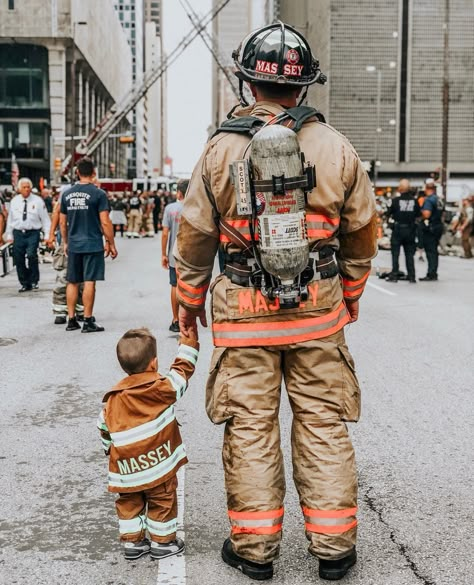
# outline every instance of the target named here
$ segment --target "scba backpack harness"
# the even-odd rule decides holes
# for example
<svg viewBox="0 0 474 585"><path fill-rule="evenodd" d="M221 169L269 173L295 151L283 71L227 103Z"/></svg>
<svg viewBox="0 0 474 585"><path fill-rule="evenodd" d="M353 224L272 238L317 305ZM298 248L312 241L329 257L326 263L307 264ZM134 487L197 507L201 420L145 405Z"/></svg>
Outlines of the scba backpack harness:
<svg viewBox="0 0 474 585"><path fill-rule="evenodd" d="M337 275L337 265L333 258L333 251L329 246L316 251L310 251L305 218L307 195L316 185L316 173L314 165L306 163L296 135L308 119L316 119L325 123L323 115L312 107L300 106L285 111L267 122L252 116L227 120L214 134L235 133L248 135L252 138L241 160L235 161L230 166L231 179L235 187L238 215L247 219L250 238L246 238L241 232L221 217L208 180L203 176L206 192L214 211L214 219L221 232L231 242L241 249L241 254L225 254L225 272L234 284L245 286L251 285L261 290L262 294L272 300L279 298L280 308L295 308L308 297L307 284L313 280ZM249 159L245 156L250 148Z"/></svg>

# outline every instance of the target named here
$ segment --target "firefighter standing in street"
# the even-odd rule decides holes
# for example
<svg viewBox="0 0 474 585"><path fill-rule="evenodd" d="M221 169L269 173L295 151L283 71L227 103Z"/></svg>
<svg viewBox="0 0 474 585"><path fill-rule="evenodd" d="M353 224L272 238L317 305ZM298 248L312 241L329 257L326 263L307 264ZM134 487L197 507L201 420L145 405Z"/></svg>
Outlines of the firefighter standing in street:
<svg viewBox="0 0 474 585"><path fill-rule="evenodd" d="M401 179L398 189L399 195L393 199L389 211L389 215L394 219L394 223L391 240L392 266L392 271L386 280L393 282L397 282L399 278L399 260L400 250L403 245L407 271L407 280L411 283L416 283L414 256L416 251L416 237L417 225L416 221L421 215L421 211L414 192L412 191L410 183L407 179Z"/></svg>
<svg viewBox="0 0 474 585"><path fill-rule="evenodd" d="M207 413L214 423L225 423L223 458L231 534L222 547L222 560L254 579L263 580L273 576L273 561L278 556L283 524L285 485L278 418L282 380L286 387L293 412L292 441L293 468L311 553L319 559L319 576L333 580L342 578L356 561L357 481L354 452L345 422L359 419L360 393L352 358L345 343L343 326L358 319L359 301L370 273L371 259L376 253L376 224L375 201L368 177L350 142L324 122L324 117L312 108L296 106L301 91L310 84L326 82L306 40L295 30L280 22L263 28L248 36L234 56L243 104L210 140L193 174L185 201L175 249L182 334L197 333L197 318L206 326L205 301L218 246L223 250L226 266L211 288L214 350L206 392ZM236 196L228 167L237 160L233 181L246 183L245 161L250 151L253 189ZM301 159L297 144L316 168L317 186ZM242 82L247 82L257 103L246 108ZM285 166L286 151L292 152L291 163ZM302 167L296 174L290 165Z"/></svg>

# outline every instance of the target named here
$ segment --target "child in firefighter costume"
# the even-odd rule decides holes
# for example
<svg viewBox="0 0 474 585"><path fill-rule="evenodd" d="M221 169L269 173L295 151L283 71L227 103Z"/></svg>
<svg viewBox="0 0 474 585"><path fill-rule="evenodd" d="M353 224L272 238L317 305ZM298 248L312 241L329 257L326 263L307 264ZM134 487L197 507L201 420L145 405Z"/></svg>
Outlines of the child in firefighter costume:
<svg viewBox="0 0 474 585"><path fill-rule="evenodd" d="M223 561L259 581L273 576L273 561L278 556L283 524L285 487L278 418L281 386L284 381L293 412L292 451L294 475L310 552L319 559L319 577L332 580L341 579L356 561L357 483L354 453L346 424L359 418L360 392L352 358L345 343L343 326L357 320L360 299L376 252L376 205L368 176L350 142L325 122L323 116L312 108L300 106L306 94L300 91L312 83L327 81L302 34L281 22L263 28L249 35L233 55L243 103L210 139L194 171L185 200L176 247L181 332L197 332L196 318L206 325L205 302L217 250L220 246L225 258L225 269L211 286L212 333L215 347L207 386L206 405L209 418L216 424L225 423L223 454L230 533L221 550ZM247 82L257 103L246 106L242 82Z"/></svg>
<svg viewBox="0 0 474 585"><path fill-rule="evenodd" d="M176 537L177 523L177 470L188 461L172 405L183 396L194 370L198 355L199 344L193 339L181 337L177 356L167 376L161 376L158 372L156 339L147 328L129 330L120 340L117 346L117 356L122 367L129 375L120 382L104 396L105 407L100 413L98 423L104 449L109 458L109 491L118 494L116 509L119 520L120 539L123 543L124 555L127 560L134 560L149 552L153 559L161 559L184 551L184 542ZM148 530L151 542L145 537Z"/></svg>

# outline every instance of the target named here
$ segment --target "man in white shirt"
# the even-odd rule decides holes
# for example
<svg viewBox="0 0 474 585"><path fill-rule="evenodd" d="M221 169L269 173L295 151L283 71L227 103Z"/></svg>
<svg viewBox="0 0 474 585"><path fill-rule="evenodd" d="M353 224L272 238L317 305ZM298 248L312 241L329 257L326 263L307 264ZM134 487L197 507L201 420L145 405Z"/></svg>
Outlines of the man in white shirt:
<svg viewBox="0 0 474 585"><path fill-rule="evenodd" d="M32 193L32 182L27 178L21 178L18 183L19 194L14 197L11 202L8 216L5 239L9 243L13 243L13 255L21 287L18 292L37 291L40 277L39 271L38 250L42 230L46 238L49 234L50 220L45 204L42 198Z"/></svg>

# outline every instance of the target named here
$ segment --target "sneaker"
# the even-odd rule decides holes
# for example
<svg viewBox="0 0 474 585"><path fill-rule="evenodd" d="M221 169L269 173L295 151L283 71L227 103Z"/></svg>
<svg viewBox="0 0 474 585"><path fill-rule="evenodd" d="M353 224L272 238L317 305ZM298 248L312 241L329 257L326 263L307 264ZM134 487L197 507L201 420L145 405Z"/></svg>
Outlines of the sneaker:
<svg viewBox="0 0 474 585"><path fill-rule="evenodd" d="M179 322L177 321L173 321L170 326L169 329L169 331L177 333L181 332L180 331Z"/></svg>
<svg viewBox="0 0 474 585"><path fill-rule="evenodd" d="M21 293L33 290L31 286L27 286L23 285L18 291L20 293Z"/></svg>
<svg viewBox="0 0 474 585"><path fill-rule="evenodd" d="M398 277L396 274L392 273L390 273L386 278L385 280L388 282L398 282Z"/></svg>
<svg viewBox="0 0 474 585"><path fill-rule="evenodd" d="M355 546L348 555L340 559L334 560L319 559L319 575L321 579L330 580L339 580L343 578L351 567L357 562L357 555Z"/></svg>
<svg viewBox="0 0 474 585"><path fill-rule="evenodd" d="M230 539L229 538L225 540L222 548L221 555L224 562L230 566L239 570L244 574L254 580L265 580L273 578L273 563L271 562L261 564L250 561L241 557L234 552Z"/></svg>
<svg viewBox="0 0 474 585"><path fill-rule="evenodd" d="M39 285L36 283L34 283L33 285L32 283L31 290L35 291L35 292L39 290Z"/></svg>
<svg viewBox="0 0 474 585"><path fill-rule="evenodd" d="M76 318L78 322L84 322L84 316L83 314L79 314L75 316L77 317ZM95 319L94 317L93 319Z"/></svg>
<svg viewBox="0 0 474 585"><path fill-rule="evenodd" d="M76 317L72 317L74 318L69 318L68 323L66 329L66 331L73 331L81 328L81 327L77 321Z"/></svg>
<svg viewBox="0 0 474 585"><path fill-rule="evenodd" d="M410 277L409 279L408 277L408 282L411 283L415 283L417 282L415 277Z"/></svg>
<svg viewBox="0 0 474 585"><path fill-rule="evenodd" d="M101 326L97 325L97 324L94 317L90 317L92 318L86 318L83 325L82 332L83 333L101 332L105 331L105 328Z"/></svg>
<svg viewBox="0 0 474 585"><path fill-rule="evenodd" d="M66 324L67 320L67 317L64 315L58 315L55 317L54 324L58 325L62 325Z"/></svg>
<svg viewBox="0 0 474 585"><path fill-rule="evenodd" d="M162 543L151 541L151 548L150 553L152 559L159 560L171 556L178 554L184 550L185 546L184 540L177 538L169 543Z"/></svg>
<svg viewBox="0 0 474 585"><path fill-rule="evenodd" d="M146 554L150 553L150 542L146 539L139 542L125 542L122 544L124 555L126 560L133 560L137 559Z"/></svg>

